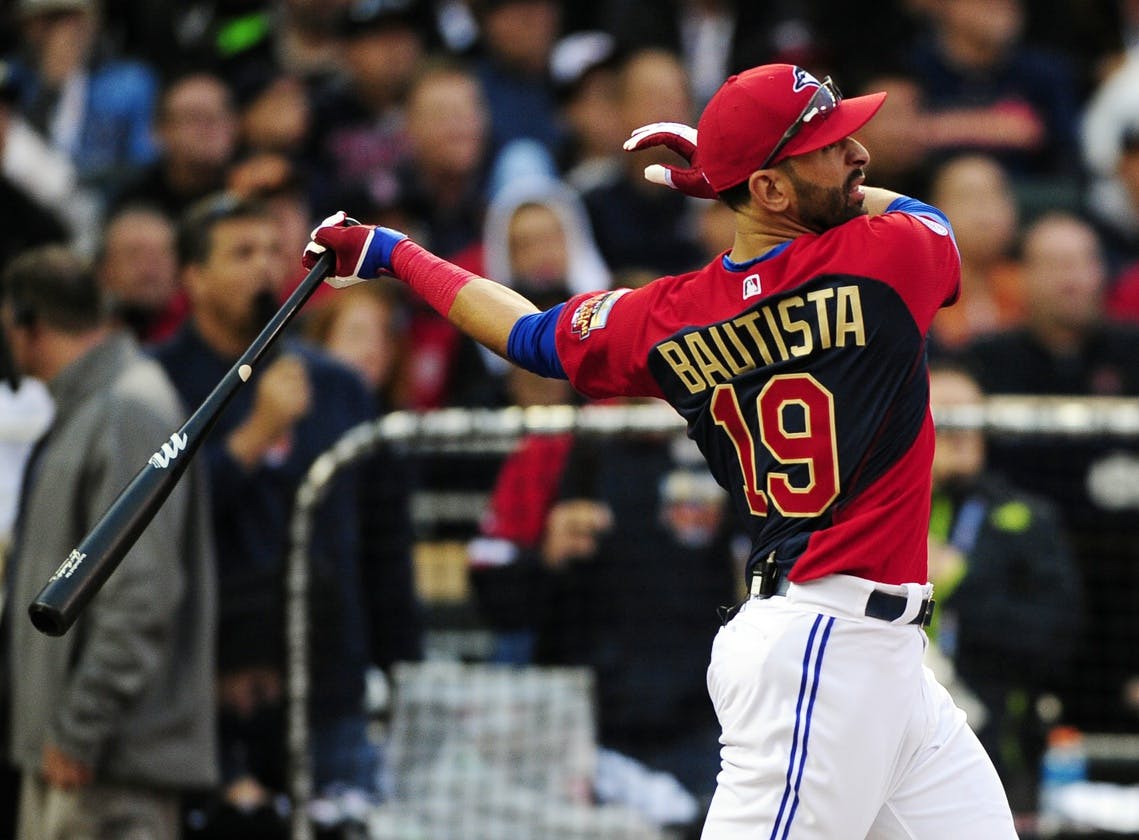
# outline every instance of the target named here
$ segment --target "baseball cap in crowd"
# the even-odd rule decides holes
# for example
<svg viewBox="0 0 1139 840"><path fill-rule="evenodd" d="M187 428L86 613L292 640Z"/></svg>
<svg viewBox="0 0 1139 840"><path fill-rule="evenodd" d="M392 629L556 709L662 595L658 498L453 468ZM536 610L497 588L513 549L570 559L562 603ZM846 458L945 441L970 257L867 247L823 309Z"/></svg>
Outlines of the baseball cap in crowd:
<svg viewBox="0 0 1139 840"><path fill-rule="evenodd" d="M698 123L698 146L696 161L714 190L722 192L747 180L754 171L774 165L791 156L804 154L844 139L866 124L881 106L886 94L881 92L844 100L829 78L821 82L802 68L788 64L770 64L755 67L727 79L705 107Z"/></svg>
<svg viewBox="0 0 1139 840"><path fill-rule="evenodd" d="M570 98L589 74L598 69L615 66L619 57L617 41L609 32L597 30L575 32L565 36L555 43L550 55L550 74L556 93L563 98Z"/></svg>
<svg viewBox="0 0 1139 840"><path fill-rule="evenodd" d="M426 11L420 0L353 0L338 17L338 32L341 37L351 37L397 25L406 25L418 30L422 28Z"/></svg>
<svg viewBox="0 0 1139 840"><path fill-rule="evenodd" d="M32 17L38 15L77 11L94 11L96 7L95 0L19 0L17 7L18 14L22 17Z"/></svg>

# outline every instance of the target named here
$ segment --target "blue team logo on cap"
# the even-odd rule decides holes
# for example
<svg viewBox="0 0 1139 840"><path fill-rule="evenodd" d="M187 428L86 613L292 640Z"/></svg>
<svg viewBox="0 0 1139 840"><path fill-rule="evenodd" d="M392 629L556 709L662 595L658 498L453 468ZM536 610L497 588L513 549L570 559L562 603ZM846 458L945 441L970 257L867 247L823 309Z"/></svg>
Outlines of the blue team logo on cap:
<svg viewBox="0 0 1139 840"><path fill-rule="evenodd" d="M819 88L821 84L812 74L800 67L795 67L794 71L793 86L793 91L797 93L802 91L809 87Z"/></svg>

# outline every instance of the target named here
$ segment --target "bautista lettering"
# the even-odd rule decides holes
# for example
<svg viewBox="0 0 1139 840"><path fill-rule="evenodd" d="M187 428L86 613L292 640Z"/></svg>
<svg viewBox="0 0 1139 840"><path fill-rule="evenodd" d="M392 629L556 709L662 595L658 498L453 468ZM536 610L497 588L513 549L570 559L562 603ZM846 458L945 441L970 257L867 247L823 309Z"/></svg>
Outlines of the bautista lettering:
<svg viewBox="0 0 1139 840"><path fill-rule="evenodd" d="M859 288L855 283L820 289L801 295L793 295L746 312L731 320L701 328L660 344L655 348L690 393L697 394L757 368L836 348L866 346L866 332Z"/></svg>

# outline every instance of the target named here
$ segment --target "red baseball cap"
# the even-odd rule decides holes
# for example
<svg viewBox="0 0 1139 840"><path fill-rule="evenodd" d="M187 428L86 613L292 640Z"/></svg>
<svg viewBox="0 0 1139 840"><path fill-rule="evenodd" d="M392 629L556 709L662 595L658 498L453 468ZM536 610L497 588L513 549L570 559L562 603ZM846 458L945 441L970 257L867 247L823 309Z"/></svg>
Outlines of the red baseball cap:
<svg viewBox="0 0 1139 840"><path fill-rule="evenodd" d="M746 181L753 172L760 168L793 126L799 127L767 165L773 165L788 157L808 153L848 137L868 122L881 106L887 94L881 92L843 100L827 82L821 82L802 68L788 64L770 64L755 67L727 79L705 107L698 123L698 147L695 158L713 189L719 192ZM809 108L816 102L821 103L817 109Z"/></svg>

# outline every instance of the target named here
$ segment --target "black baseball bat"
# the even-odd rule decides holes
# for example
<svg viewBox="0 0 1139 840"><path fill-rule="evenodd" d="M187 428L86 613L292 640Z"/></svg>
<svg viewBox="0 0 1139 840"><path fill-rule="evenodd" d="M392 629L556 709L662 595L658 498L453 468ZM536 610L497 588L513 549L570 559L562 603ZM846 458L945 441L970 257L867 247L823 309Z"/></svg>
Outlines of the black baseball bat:
<svg viewBox="0 0 1139 840"><path fill-rule="evenodd" d="M335 267L335 254L326 251L234 365L180 429L164 442L115 500L92 529L62 563L27 609L32 622L43 634L63 636L113 572L161 507L225 407L238 390L250 377L255 366L304 304Z"/></svg>

